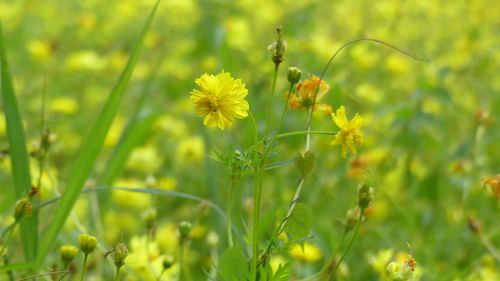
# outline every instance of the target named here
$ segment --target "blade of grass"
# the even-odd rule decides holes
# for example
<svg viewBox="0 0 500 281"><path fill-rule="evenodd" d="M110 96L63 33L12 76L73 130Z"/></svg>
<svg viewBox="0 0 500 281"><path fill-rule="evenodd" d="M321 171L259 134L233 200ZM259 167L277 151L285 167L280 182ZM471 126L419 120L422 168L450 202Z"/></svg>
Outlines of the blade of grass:
<svg viewBox="0 0 500 281"><path fill-rule="evenodd" d="M12 166L12 173L14 184L16 198L27 196L31 188L31 179L29 165L29 158L27 152L23 125L18 106L17 100L15 95L7 59L6 50L2 27L0 22L0 38L1 84L3 104L5 115L11 162ZM38 213L36 208L34 208L32 216L26 218L21 221L21 238L23 245L26 258L29 261L33 261L37 252L38 234Z"/></svg>
<svg viewBox="0 0 500 281"><path fill-rule="evenodd" d="M27 263L22 263L24 264L12 264L1 266L0 267L0 272L4 271L8 271L17 270L26 269L31 267L31 264Z"/></svg>
<svg viewBox="0 0 500 281"><path fill-rule="evenodd" d="M134 68L137 62L147 33L151 25L158 6L161 1L157 1L148 18L136 43L128 62L119 79L116 85L112 91L100 113L88 137L81 150L74 169L51 223L42 238L39 251L36 257L34 267L35 271L39 270L43 263L45 258L56 239L65 222L78 198L86 180L90 174L103 144L108 131L117 112L126 87L131 77Z"/></svg>
<svg viewBox="0 0 500 281"><path fill-rule="evenodd" d="M151 87L157 72L163 61L164 55L162 55L158 60L144 85L144 87L140 94L133 111L126 125L121 134L120 140L113 150L104 171L101 176L99 183L103 185L112 185L122 171L126 161L132 151L140 142L145 137L144 135L152 124L156 118L150 119L146 118L140 119L140 114L143 106L147 98L151 92ZM101 214L105 214L109 204L110 192L108 190L98 193ZM143 124L138 124L139 121Z"/></svg>

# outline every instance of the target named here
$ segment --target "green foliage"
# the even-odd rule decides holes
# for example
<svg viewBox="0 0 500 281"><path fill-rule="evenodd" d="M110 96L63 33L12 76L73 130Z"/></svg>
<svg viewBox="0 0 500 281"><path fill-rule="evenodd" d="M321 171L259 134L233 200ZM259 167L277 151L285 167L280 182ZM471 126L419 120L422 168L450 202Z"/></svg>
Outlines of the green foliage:
<svg viewBox="0 0 500 281"><path fill-rule="evenodd" d="M298 202L296 205L291 215L288 219L285 230L290 237L294 239L299 239L304 238L308 236L312 228L313 222L313 214L311 208L307 204Z"/></svg>
<svg viewBox="0 0 500 281"><path fill-rule="evenodd" d="M242 250L237 247L226 248L221 257L219 270L223 281L234 281L245 280L249 273L248 266L248 262L242 254Z"/></svg>

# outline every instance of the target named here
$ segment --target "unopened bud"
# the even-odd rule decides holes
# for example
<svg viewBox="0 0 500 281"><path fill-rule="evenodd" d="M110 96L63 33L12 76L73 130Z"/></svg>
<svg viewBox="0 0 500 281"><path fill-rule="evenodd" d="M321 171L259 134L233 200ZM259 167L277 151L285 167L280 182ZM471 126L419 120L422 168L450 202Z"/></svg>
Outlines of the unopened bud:
<svg viewBox="0 0 500 281"><path fill-rule="evenodd" d="M168 269L175 263L174 259L171 255L167 255L164 259L162 265L165 271L166 270Z"/></svg>
<svg viewBox="0 0 500 281"><path fill-rule="evenodd" d="M65 245L60 248L61 259L65 265L69 264L76 256L78 252L78 248L77 248L74 246L69 245Z"/></svg>
<svg viewBox="0 0 500 281"><path fill-rule="evenodd" d="M373 203L374 197L374 189L366 184L363 184L359 187L358 192L358 203L359 207L363 210L367 208Z"/></svg>
<svg viewBox="0 0 500 281"><path fill-rule="evenodd" d="M93 252L97 245L97 239L93 236L85 234L80 234L78 238L78 243L79 241L80 248L85 255L87 255Z"/></svg>
<svg viewBox="0 0 500 281"><path fill-rule="evenodd" d="M28 215L29 217L32 213L32 205L31 201L25 198L17 201L16 204L14 214L14 218L16 221L20 221L23 218Z"/></svg>
<svg viewBox="0 0 500 281"><path fill-rule="evenodd" d="M144 218L146 225L147 229L152 229L154 226L155 222L157 218L157 211L154 209L148 209L144 214Z"/></svg>
<svg viewBox="0 0 500 281"><path fill-rule="evenodd" d="M276 29L278 34L278 38L276 42L274 42L268 46L268 50L270 54L272 61L277 65L279 65L283 60L284 54L287 47L287 41L282 38L282 28L283 27L279 26Z"/></svg>
<svg viewBox="0 0 500 281"><path fill-rule="evenodd" d="M289 83L294 84L298 83L300 80L302 73L300 69L296 67L289 67L288 72L288 79Z"/></svg>
<svg viewBox="0 0 500 281"><path fill-rule="evenodd" d="M123 243L118 243L115 247L115 252L114 250L113 256L114 264L115 264L117 268L119 268L124 265L125 261L126 258L128 254L128 250L125 244Z"/></svg>
<svg viewBox="0 0 500 281"><path fill-rule="evenodd" d="M346 213L346 230L348 231L354 228L358 220L360 219L361 211L359 206L354 206L353 208L349 209Z"/></svg>
<svg viewBox="0 0 500 281"><path fill-rule="evenodd" d="M192 228L192 224L191 223L186 221L181 221L179 225L179 231L181 238L181 239L185 239L189 237Z"/></svg>

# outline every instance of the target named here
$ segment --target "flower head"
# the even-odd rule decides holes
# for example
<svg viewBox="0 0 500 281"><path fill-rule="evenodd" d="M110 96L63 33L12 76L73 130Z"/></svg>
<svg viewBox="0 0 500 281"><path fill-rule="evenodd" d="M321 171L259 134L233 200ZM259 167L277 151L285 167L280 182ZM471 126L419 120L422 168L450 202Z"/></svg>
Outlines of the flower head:
<svg viewBox="0 0 500 281"><path fill-rule="evenodd" d="M331 115L334 122L341 130L335 135L335 138L331 144L332 145L342 145L342 157L346 157L348 149L354 154L356 154L356 149L354 145L362 145L364 141L363 138L363 134L360 129L363 123L364 119L356 113L355 117L350 121L347 119L344 106L341 106L334 115L333 112Z"/></svg>
<svg viewBox="0 0 500 281"><path fill-rule="evenodd" d="M488 184L491 188L493 193L493 196L497 198L498 199L500 199L500 175L495 176L497 177L487 178L483 179L483 185L485 188Z"/></svg>
<svg viewBox="0 0 500 281"><path fill-rule="evenodd" d="M81 251L86 255L87 255L93 252L97 245L97 239L93 236L85 234L81 234L78 236L78 240L80 247Z"/></svg>
<svg viewBox="0 0 500 281"><path fill-rule="evenodd" d="M297 85L297 93L295 94L287 93L288 101L289 104L292 109L301 110L308 109L313 107L313 110L321 109L319 110L325 109L326 113L329 106L325 104L320 103L320 101L329 90L329 86L323 81L318 77L314 75L310 75L310 79L303 80L302 82Z"/></svg>
<svg viewBox="0 0 500 281"><path fill-rule="evenodd" d="M191 93L191 100L195 103L197 116L204 116L204 125L208 127L218 127L221 129L225 129L231 126L234 122L235 118L242 119L248 116L249 105L245 98L248 92L241 80L232 78L228 72L222 72L216 75L204 74L199 78L194 81L202 90L193 90Z"/></svg>

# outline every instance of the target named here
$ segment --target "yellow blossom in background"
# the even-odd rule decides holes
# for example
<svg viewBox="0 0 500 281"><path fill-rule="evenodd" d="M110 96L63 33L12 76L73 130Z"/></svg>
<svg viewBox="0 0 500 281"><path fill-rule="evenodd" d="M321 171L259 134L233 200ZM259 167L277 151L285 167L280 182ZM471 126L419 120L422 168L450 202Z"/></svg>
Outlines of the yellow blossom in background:
<svg viewBox="0 0 500 281"><path fill-rule="evenodd" d="M53 49L52 45L48 42L40 40L33 40L28 43L27 49L34 58L41 60L45 60L49 58L52 54L53 53Z"/></svg>
<svg viewBox="0 0 500 281"><path fill-rule="evenodd" d="M321 100L329 90L329 86L323 81L320 82L320 78L314 75L310 75L310 79L306 79L297 85L297 93L293 94L287 93L286 96L290 95L288 98L288 103L292 109L300 110L309 109L314 105L313 110L324 110L331 113L331 109L326 105L320 103ZM316 101L314 100L316 95Z"/></svg>
<svg viewBox="0 0 500 281"><path fill-rule="evenodd" d="M191 100L195 103L197 116L204 116L204 124L208 127L218 127L223 130L233 125L235 118L242 119L248 116L249 105L245 98L248 92L241 80L232 78L229 72L221 72L220 74L214 75L204 74L199 78L194 81L202 90L192 90Z"/></svg>
<svg viewBox="0 0 500 281"><path fill-rule="evenodd" d="M66 114L72 114L76 112L78 110L79 106L76 100L66 97L57 97L59 98L55 98L50 101L50 112Z"/></svg>
<svg viewBox="0 0 500 281"><path fill-rule="evenodd" d="M364 141L364 136L360 129L363 123L364 119L357 114L354 117L351 121L348 121L345 111L344 106L341 106L336 112L335 114L331 114L332 118L334 122L341 130L336 134L334 141L332 141L331 145L342 145L342 156L344 159L347 155L347 151L350 150L353 155L357 153L356 149L354 145L362 145Z"/></svg>
<svg viewBox="0 0 500 281"><path fill-rule="evenodd" d="M198 136L186 138L181 140L176 150L175 159L180 164L198 164L202 163L205 156L205 144L202 138Z"/></svg>
<svg viewBox="0 0 500 281"><path fill-rule="evenodd" d="M309 242L305 242L304 246L302 247L301 245L295 244L290 251L290 255L295 258L303 262L314 262L319 260L322 256L322 255L319 248L315 245Z"/></svg>

